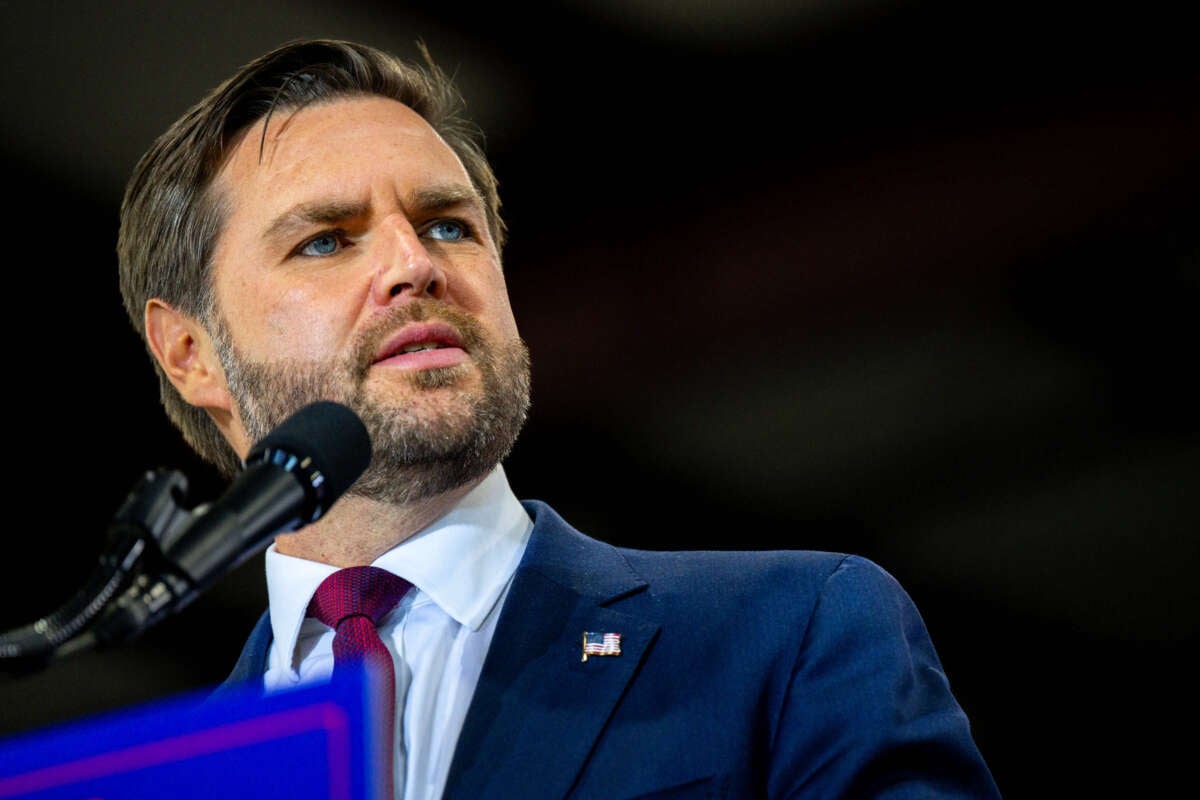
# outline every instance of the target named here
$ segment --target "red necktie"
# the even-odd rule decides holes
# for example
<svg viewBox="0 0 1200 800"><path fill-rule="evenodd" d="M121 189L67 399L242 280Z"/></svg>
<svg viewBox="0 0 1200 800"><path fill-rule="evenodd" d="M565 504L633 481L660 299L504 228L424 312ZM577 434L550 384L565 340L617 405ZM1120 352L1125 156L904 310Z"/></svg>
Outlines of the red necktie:
<svg viewBox="0 0 1200 800"><path fill-rule="evenodd" d="M308 613L335 630L333 649L336 670L339 665L361 662L378 677L378 684L382 694L380 701L383 712L384 746L387 754L383 768L387 790L384 796L390 800L393 796L393 768L395 709L395 673L390 652L379 636L375 625L392 610L411 586L409 582L383 569L367 566L344 568L328 576L319 586L308 608Z"/></svg>

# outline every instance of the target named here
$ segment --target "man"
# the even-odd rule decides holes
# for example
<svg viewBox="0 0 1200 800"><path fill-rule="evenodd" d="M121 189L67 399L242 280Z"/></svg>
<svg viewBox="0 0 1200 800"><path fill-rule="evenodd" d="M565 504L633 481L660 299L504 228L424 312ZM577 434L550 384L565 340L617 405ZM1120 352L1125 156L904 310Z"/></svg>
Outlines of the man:
<svg viewBox="0 0 1200 800"><path fill-rule="evenodd" d="M139 163L127 189L118 248L125 307L153 357L167 413L199 454L232 476L253 444L303 404L327 398L353 407L371 432L374 459L362 477L317 523L278 537L265 554L270 608L253 633L229 682L253 682L270 692L330 676L334 630L307 614L318 585L341 568L374 564L414 584L380 626L396 671L394 791L403 798L465 797L995 797L999 795L914 605L887 572L859 557L816 552L660 553L615 548L582 535L541 502L515 499L501 466L523 423L529 406L529 360L508 301L500 258L505 235L496 181L450 84L432 62L413 66L358 44L322 40L289 43L245 66L172 125Z"/></svg>

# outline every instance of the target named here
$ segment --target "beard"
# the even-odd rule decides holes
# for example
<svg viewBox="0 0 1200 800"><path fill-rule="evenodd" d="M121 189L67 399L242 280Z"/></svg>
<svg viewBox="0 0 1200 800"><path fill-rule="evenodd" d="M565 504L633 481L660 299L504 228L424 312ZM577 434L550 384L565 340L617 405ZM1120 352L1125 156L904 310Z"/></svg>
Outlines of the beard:
<svg viewBox="0 0 1200 800"><path fill-rule="evenodd" d="M346 493L398 506L438 495L486 474L507 457L525 421L530 403L530 361L527 346L518 338L497 345L489 341L474 318L437 300L420 300L397 307L358 336L349 356L339 363L293 360L255 362L237 351L224 321L218 318L212 336L238 414L252 442L258 442L299 408L322 399L342 403L357 413L370 433L373 457L367 469ZM437 319L454 327L470 357L466 364L390 375L388 381L406 381L410 397L402 401L390 401L367 392L366 382L374 359L383 340L407 322ZM471 376L477 370L478 384Z"/></svg>

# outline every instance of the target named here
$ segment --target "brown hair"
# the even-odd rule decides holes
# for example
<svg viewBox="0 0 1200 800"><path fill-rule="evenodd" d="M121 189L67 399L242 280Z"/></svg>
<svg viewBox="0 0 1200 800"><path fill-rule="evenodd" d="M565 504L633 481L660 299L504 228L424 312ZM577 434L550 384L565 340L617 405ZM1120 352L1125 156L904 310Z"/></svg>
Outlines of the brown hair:
<svg viewBox="0 0 1200 800"><path fill-rule="evenodd" d="M422 116L458 156L485 204L489 229L498 249L503 247L505 236L495 175L483 152L481 131L463 115L464 103L456 87L419 43L424 65L406 62L370 46L339 40L315 39L288 42L245 65L191 108L155 141L134 168L122 203L117 247L120 289L129 319L145 343L144 312L147 301L156 297L200 321L211 333L216 323L210 261L225 217L220 197L211 186L241 133L273 113L342 97L379 95L399 101ZM166 415L200 456L229 476L240 468L239 460L206 412L184 401L153 357L160 384L160 396Z"/></svg>

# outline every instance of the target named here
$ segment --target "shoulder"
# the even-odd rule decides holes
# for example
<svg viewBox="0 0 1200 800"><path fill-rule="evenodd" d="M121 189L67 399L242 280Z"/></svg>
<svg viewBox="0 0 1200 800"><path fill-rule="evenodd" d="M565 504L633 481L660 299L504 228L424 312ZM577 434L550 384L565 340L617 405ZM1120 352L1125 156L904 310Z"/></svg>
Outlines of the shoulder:
<svg viewBox="0 0 1200 800"><path fill-rule="evenodd" d="M522 501L536 524L530 546L535 562L550 563L561 573L621 569L637 576L660 602L738 607L752 613L791 619L819 611L836 616L872 616L882 609L906 608L912 603L898 581L880 565L867 558L849 553L801 549L781 550L652 550L615 546L576 530L549 506L539 501Z"/></svg>

